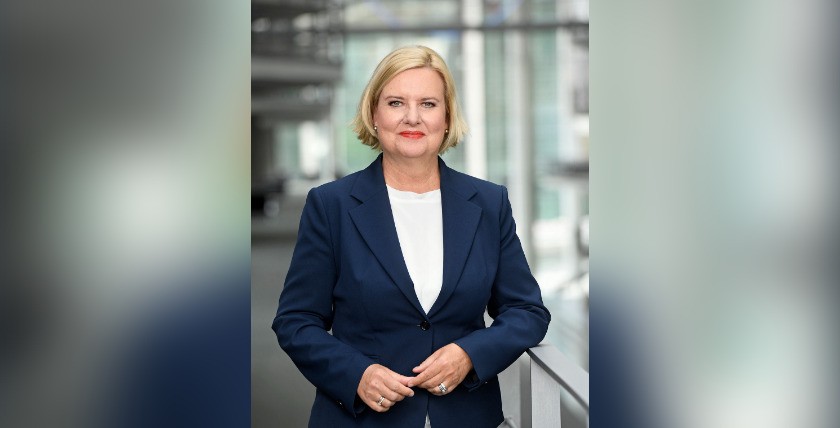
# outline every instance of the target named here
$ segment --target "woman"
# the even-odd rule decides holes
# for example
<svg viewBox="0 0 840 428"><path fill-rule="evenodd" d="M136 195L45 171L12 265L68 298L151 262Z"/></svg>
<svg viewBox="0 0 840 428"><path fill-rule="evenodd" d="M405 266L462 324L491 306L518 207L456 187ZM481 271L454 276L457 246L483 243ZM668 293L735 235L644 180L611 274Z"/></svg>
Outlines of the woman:
<svg viewBox="0 0 840 428"><path fill-rule="evenodd" d="M364 91L354 125L361 142L383 152L368 168L310 191L302 215L297 243L272 327L282 347L317 390L310 418L310 427L424 427L496 427L503 422L498 374L544 337L550 318L518 241L506 188L450 170L438 156L458 143L467 132L456 101L454 82L442 58L430 48L416 46L397 49L382 60ZM484 309L495 321L485 328Z"/></svg>

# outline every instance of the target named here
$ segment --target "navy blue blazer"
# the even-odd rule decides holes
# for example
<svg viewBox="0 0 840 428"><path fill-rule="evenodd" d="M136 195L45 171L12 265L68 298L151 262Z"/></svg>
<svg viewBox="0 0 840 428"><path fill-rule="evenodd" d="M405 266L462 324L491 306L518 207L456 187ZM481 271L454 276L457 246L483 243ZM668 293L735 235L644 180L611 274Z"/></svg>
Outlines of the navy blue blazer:
<svg viewBox="0 0 840 428"><path fill-rule="evenodd" d="M496 427L503 422L500 391L497 376L528 348L537 345L545 335L551 316L543 304L539 287L531 273L519 241L505 188L452 170L439 158L442 202L444 254L442 291L427 315L421 307L402 255L382 171L382 155L362 171L310 190L302 215L297 242L272 327L281 346L317 390L309 427L423 427L427 412L433 427ZM435 396L420 388L384 413L373 412L361 401L355 393L366 367L377 362L402 375L414 376L413 369L437 349L454 342L469 354L474 367L462 384L445 396ZM494 320L490 327L485 327L485 308Z"/></svg>

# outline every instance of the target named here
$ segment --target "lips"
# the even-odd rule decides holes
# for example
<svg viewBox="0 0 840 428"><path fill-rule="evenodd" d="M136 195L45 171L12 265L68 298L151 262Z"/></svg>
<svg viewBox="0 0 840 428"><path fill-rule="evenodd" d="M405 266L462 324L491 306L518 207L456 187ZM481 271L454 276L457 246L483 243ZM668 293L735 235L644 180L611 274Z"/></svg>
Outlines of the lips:
<svg viewBox="0 0 840 428"><path fill-rule="evenodd" d="M417 131L403 131L398 134L406 138L413 139L417 139L421 138L425 135L423 132Z"/></svg>

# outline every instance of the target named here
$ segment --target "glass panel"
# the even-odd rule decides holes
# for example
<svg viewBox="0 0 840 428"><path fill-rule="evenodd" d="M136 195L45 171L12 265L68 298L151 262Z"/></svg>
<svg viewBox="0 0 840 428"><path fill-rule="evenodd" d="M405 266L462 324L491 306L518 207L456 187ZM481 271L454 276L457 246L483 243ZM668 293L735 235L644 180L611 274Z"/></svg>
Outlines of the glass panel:
<svg viewBox="0 0 840 428"><path fill-rule="evenodd" d="M529 13L531 20L536 23L549 22L553 22L557 20L556 6L558 2L557 0L531 0L530 2Z"/></svg>
<svg viewBox="0 0 840 428"><path fill-rule="evenodd" d="M507 182L506 129L506 108L504 88L505 83L504 50L504 40L501 32L486 32L485 37L485 98L487 162L488 179L493 182L502 184Z"/></svg>
<svg viewBox="0 0 840 428"><path fill-rule="evenodd" d="M406 27L411 28L457 24L459 20L459 2L447 0L392 0L362 1L348 1L345 11L345 21L348 28L361 27L382 27L397 28Z"/></svg>

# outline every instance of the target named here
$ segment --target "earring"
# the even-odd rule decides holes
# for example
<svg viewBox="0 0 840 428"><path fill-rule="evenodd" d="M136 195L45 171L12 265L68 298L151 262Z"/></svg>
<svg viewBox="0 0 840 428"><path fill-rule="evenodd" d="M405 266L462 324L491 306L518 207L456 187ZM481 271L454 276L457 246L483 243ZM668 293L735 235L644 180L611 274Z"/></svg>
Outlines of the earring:
<svg viewBox="0 0 840 428"><path fill-rule="evenodd" d="M446 128L445 133L448 133L450 131L447 129Z"/></svg>
<svg viewBox="0 0 840 428"><path fill-rule="evenodd" d="M378 132L378 130L377 126L374 126L373 128L375 132Z"/></svg>

